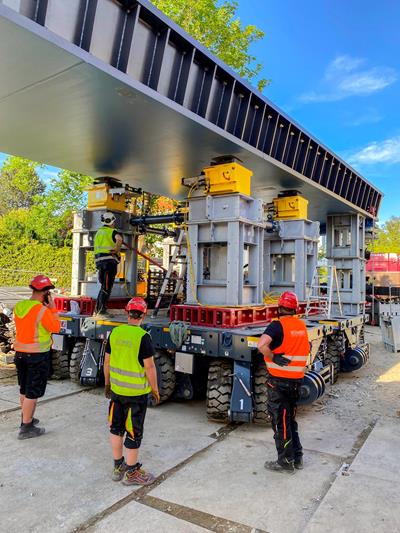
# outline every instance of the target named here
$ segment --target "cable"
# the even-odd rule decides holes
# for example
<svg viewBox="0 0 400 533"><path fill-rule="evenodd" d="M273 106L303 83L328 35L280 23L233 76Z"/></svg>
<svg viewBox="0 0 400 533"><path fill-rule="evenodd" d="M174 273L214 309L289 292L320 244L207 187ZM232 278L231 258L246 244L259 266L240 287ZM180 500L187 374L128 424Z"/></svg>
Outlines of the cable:
<svg viewBox="0 0 400 533"><path fill-rule="evenodd" d="M189 334L190 323L186 323L181 321L172 321L169 326L169 332L172 342L176 345L177 349L181 347L187 338Z"/></svg>

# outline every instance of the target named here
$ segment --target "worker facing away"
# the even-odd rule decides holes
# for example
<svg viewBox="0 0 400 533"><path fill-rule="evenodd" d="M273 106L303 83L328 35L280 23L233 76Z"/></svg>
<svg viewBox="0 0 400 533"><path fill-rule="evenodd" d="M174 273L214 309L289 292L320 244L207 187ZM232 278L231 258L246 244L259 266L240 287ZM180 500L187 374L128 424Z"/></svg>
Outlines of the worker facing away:
<svg viewBox="0 0 400 533"><path fill-rule="evenodd" d="M258 344L258 349L264 356L267 372L268 411L271 417L278 457L277 461L264 463L265 468L275 471L294 473L296 469L303 469L303 453L298 432L298 425L296 419L296 406L299 396L299 387L305 373L310 349L306 325L302 320L294 316L297 312L298 302L296 294L290 292L286 292L281 295L278 304L278 311L279 319L271 322L267 327Z"/></svg>
<svg viewBox="0 0 400 533"><path fill-rule="evenodd" d="M98 277L101 287L97 299L95 310L95 314L100 315L106 315L107 309L107 303L110 297L117 272L118 264L120 260L120 252L122 244L122 237L115 229L116 216L111 212L107 212L101 215L101 221L103 225L96 233L94 241L94 248L96 267L98 271Z"/></svg>
<svg viewBox="0 0 400 533"><path fill-rule="evenodd" d="M149 485L155 480L154 476L142 469L138 460L138 456L143 434L143 429L149 394L153 395L154 402L158 403L160 398L158 390L156 370L153 357L155 352L150 335L140 326L145 316L147 309L147 304L141 297L135 297L128 302L126 309L128 316L128 324L119 326L112 330L106 348L104 367L106 397L110 399L109 411L110 439L114 462L113 481L121 481L126 485ZM126 450L126 461L123 454L123 445Z"/></svg>
<svg viewBox="0 0 400 533"><path fill-rule="evenodd" d="M34 416L37 400L45 394L50 365L52 338L52 334L60 331L61 324L50 292L54 287L50 279L42 274L33 278L30 284L32 295L30 299L21 301L16 304L14 310L14 316L16 331L16 335L14 343L15 357L15 362L20 390L20 403L22 411L22 419L18 439L25 439L37 437L45 433L45 429L36 425L40 422Z"/></svg>

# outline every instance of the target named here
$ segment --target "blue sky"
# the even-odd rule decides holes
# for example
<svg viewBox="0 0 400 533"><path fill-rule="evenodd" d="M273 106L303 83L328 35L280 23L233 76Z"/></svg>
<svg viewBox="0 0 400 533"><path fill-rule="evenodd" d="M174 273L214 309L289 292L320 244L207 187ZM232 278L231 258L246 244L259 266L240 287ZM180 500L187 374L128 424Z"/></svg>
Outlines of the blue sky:
<svg viewBox="0 0 400 533"><path fill-rule="evenodd" d="M348 1L338 0L239 0L239 14L243 23L256 25L265 31L265 39L253 47L254 55L265 65L261 76L273 80L263 93L322 142L349 162L366 178L385 193L385 197L380 212L381 222L393 215L399 215L397 194L400 194L400 60L400 2L393 0L354 0Z"/></svg>
<svg viewBox="0 0 400 533"><path fill-rule="evenodd" d="M256 24L265 31L265 39L253 46L252 53L265 65L261 76L272 79L271 85L265 89L265 95L285 111L318 139L350 163L385 194L380 214L381 222L393 215L399 215L396 198L400 191L399 179L400 173L400 33L398 27L400 16L400 2L396 0L353 0L349 1L340 0L239 0L239 15L243 23ZM57 168L47 167L39 172L47 183L57 172ZM0 155L0 165L4 158Z"/></svg>

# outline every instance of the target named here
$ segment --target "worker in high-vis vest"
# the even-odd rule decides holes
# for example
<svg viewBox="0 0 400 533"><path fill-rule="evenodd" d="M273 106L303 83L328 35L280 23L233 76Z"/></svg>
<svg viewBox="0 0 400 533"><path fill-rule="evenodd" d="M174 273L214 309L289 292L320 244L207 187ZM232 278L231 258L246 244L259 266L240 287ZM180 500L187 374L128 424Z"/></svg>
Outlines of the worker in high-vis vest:
<svg viewBox="0 0 400 533"><path fill-rule="evenodd" d="M98 271L98 277L101 287L97 299L95 310L95 314L100 315L107 315L107 303L110 297L117 272L118 266L120 259L120 252L122 244L122 237L115 229L116 216L111 212L106 212L101 215L101 221L104 225L95 233L94 244L94 250L96 267Z"/></svg>
<svg viewBox="0 0 400 533"><path fill-rule="evenodd" d="M30 299L19 301L14 308L14 317L16 332L13 345L15 352L15 362L20 390L20 403L22 411L22 417L20 429L18 439L26 439L40 436L45 433L45 429L36 425L40 422L34 416L37 400L45 394L50 365L52 334L60 331L61 324L50 291L55 288L50 279L42 274L33 278L30 284L32 295Z"/></svg>
<svg viewBox="0 0 400 533"><path fill-rule="evenodd" d="M154 482L154 476L144 470L138 460L138 456L143 434L143 429L149 394L153 397L153 404L157 404L160 399L157 382L157 374L153 356L155 352L150 335L140 326L145 316L147 309L147 303L140 297L134 297L127 303L128 324L115 327L109 337L105 352L104 372L105 380L105 396L110 399L109 411L110 439L114 463L112 479L127 485L148 485ZM123 455L125 445L126 459Z"/></svg>
<svg viewBox="0 0 400 533"><path fill-rule="evenodd" d="M306 325L303 321L295 316L298 308L298 298L293 292L284 292L278 302L278 320L273 320L267 327L258 344L258 349L264 356L267 372L268 411L271 419L278 456L277 461L267 461L264 465L268 470L291 473L295 473L295 469L303 469L303 452L298 432L298 425L296 419L296 409L299 396L299 388L306 370L310 349Z"/></svg>

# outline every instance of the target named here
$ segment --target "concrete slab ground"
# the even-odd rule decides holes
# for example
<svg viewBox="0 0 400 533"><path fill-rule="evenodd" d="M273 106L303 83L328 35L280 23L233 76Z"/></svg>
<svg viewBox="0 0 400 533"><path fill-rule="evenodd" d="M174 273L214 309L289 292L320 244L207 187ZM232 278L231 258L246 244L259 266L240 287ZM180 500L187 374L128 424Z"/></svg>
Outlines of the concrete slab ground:
<svg viewBox="0 0 400 533"><path fill-rule="evenodd" d="M340 457L345 457L351 454L360 434L366 427L364 422L360 420L355 420L353 424L349 424L337 419L333 413L321 414L323 413L313 412L307 407L299 407L298 417L300 437L305 453L310 450ZM245 438L259 442L273 442L273 433L271 428L261 427L255 427L251 425L243 425L236 430L235 433Z"/></svg>
<svg viewBox="0 0 400 533"><path fill-rule="evenodd" d="M400 464L399 457L400 435L400 428L398 419L389 419L384 421L380 421L375 427L352 464L351 469L353 473L367 476L389 481L398 482L400 478Z"/></svg>
<svg viewBox="0 0 400 533"><path fill-rule="evenodd" d="M207 422L204 402L168 403L148 412L141 455L144 467L159 476L153 486L134 489L109 480L112 467L106 418L107 404L102 390L84 390L68 381L50 383L45 399L38 407L37 414L48 432L39 439L19 442L16 438L20 417L16 380L9 369L0 368L0 533L38 533L98 531L179 533L209 531L220 533L327 533L392 533L400 530L400 516L398 451L400 447L400 430L398 408L400 369L398 356L384 351L375 330L370 337L372 349L369 365L353 375L343 376L314 406L300 407L298 419L305 455L305 468L292 476L268 472L263 468L264 461L276 458L271 429L252 425L232 426ZM343 463L350 463L346 472Z"/></svg>
<svg viewBox="0 0 400 533"><path fill-rule="evenodd" d="M348 477L340 476L335 482L306 528L304 533L364 533L392 533L400 531L400 502L399 481L393 482L359 474L352 474Z"/></svg>
<svg viewBox="0 0 400 533"><path fill-rule="evenodd" d="M47 434L40 438L27 441L18 441L16 437L19 420L19 411L6 414L1 421L0 448L2 452L0 459L0 517L0 531L8 533L70 531L132 492L132 488L111 481L112 460L108 444L107 411L107 402L101 393L83 393L44 403L37 408L37 415L46 427ZM140 461L157 476L214 442L208 435L215 426L205 421L203 404L169 404L149 411Z"/></svg>
<svg viewBox="0 0 400 533"><path fill-rule="evenodd" d="M374 428L353 462L346 476L339 475L318 510L313 517L305 531L309 533L321 533L326 531L326 525L330 523L329 532L350 533L361 531L365 533L374 533L378 531L392 532L400 530L400 493L398 489L400 477L400 469L398 461L398 452L400 440L400 429L397 421L385 419Z"/></svg>
<svg viewBox="0 0 400 533"><path fill-rule="evenodd" d="M325 493L342 460L338 457L310 452L305 459L305 469L293 475L269 472L264 469L264 460L274 460L276 453L273 441L266 438L264 443L257 439L243 438L239 432L233 432L223 441L214 446L212 454L201 454L149 494L163 500L196 509L265 531L276 533L302 530L316 506ZM285 520L282 521L281 512L277 513L276 509L284 509Z"/></svg>
<svg viewBox="0 0 400 533"><path fill-rule="evenodd" d="M69 380L58 381L54 380L48 382L45 396L39 400L39 402L46 401L70 394L76 393L85 389L84 387ZM2 384L0 387L0 413L19 406L19 390L14 377L12 384Z"/></svg>

